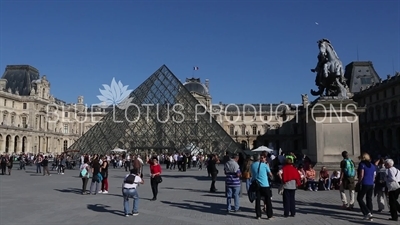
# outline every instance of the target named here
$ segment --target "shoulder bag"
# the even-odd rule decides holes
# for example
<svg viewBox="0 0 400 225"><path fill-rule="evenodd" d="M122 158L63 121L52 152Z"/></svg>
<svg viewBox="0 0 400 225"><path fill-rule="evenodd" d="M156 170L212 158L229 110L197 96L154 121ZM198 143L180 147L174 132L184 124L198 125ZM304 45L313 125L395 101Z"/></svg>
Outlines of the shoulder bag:
<svg viewBox="0 0 400 225"><path fill-rule="evenodd" d="M258 180L256 179L259 178L260 170L261 162L259 162L259 163L258 169L257 176L252 182L249 188L250 191L253 192L259 191L261 186L260 185Z"/></svg>

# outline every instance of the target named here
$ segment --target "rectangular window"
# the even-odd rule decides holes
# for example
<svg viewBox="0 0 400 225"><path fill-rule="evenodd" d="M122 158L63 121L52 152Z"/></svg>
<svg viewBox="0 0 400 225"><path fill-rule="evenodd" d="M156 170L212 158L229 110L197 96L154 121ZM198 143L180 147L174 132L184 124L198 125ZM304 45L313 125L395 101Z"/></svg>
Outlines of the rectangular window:
<svg viewBox="0 0 400 225"><path fill-rule="evenodd" d="M23 103L23 109L27 109L27 103Z"/></svg>
<svg viewBox="0 0 400 225"><path fill-rule="evenodd" d="M68 127L69 129L68 124L64 124L63 134L64 132L64 134L68 134L69 130Z"/></svg>
<svg viewBox="0 0 400 225"><path fill-rule="evenodd" d="M233 116L230 116L230 121L233 121Z"/></svg>
<svg viewBox="0 0 400 225"><path fill-rule="evenodd" d="M63 113L65 114L64 117L68 117L68 112Z"/></svg>
<svg viewBox="0 0 400 225"><path fill-rule="evenodd" d="M22 124L23 128L27 128L27 118L26 117L22 117Z"/></svg>
<svg viewBox="0 0 400 225"><path fill-rule="evenodd" d="M11 117L11 124L14 125L15 121L15 116L13 114Z"/></svg>
<svg viewBox="0 0 400 225"><path fill-rule="evenodd" d="M14 100L13 102L12 100L12 108L14 108L15 104Z"/></svg>
<svg viewBox="0 0 400 225"><path fill-rule="evenodd" d="M245 127L246 126L242 126L241 129L241 134L244 135L246 134Z"/></svg>
<svg viewBox="0 0 400 225"><path fill-rule="evenodd" d="M4 106L7 106L7 100L5 98L4 102Z"/></svg>
<svg viewBox="0 0 400 225"><path fill-rule="evenodd" d="M265 121L268 120L268 116L264 115L264 119Z"/></svg>
<svg viewBox="0 0 400 225"><path fill-rule="evenodd" d="M235 127L231 126L230 125L229 130L230 135L234 135L234 128Z"/></svg>
<svg viewBox="0 0 400 225"><path fill-rule="evenodd" d="M3 114L3 122L4 126L6 123L7 115L5 114Z"/></svg>
<svg viewBox="0 0 400 225"><path fill-rule="evenodd" d="M253 125L252 130L253 135L257 135L257 128L258 127L254 126Z"/></svg>
<svg viewBox="0 0 400 225"><path fill-rule="evenodd" d="M359 79L361 79L361 84L366 85L372 84L372 79L369 77L364 77Z"/></svg>

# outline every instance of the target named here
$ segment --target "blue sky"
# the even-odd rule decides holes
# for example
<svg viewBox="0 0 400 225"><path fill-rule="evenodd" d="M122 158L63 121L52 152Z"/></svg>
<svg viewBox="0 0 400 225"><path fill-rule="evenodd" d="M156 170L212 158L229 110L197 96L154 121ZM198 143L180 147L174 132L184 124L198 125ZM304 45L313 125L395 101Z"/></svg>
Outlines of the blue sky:
<svg viewBox="0 0 400 225"><path fill-rule="evenodd" d="M210 80L210 90L214 103L278 103L282 101L289 103L300 103L302 93L309 93L311 88L315 89L314 82L315 75L309 71L316 65L318 51L316 41L325 37L331 41L344 65L357 60L357 47L359 60L372 61L381 78L400 69L400 1L353 1L274 1L270 0L258 1L190 1L167 0L163 1L13 1L1 0L0 5L0 67L3 71L8 64L28 64L35 67L50 80L53 95L68 102L76 102L77 96L84 95L86 104L98 103L99 88L104 84L110 84L113 77L133 90L163 64L167 65L181 81L193 76L193 65L199 67L194 76Z"/></svg>

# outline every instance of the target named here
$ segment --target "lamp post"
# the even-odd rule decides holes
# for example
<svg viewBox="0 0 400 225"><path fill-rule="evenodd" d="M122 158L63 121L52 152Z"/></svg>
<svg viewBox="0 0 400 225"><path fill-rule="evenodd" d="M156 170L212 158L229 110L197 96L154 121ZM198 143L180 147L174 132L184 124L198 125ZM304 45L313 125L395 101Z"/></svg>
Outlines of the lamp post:
<svg viewBox="0 0 400 225"><path fill-rule="evenodd" d="M249 139L250 135L249 137L249 133L250 132L246 131L247 145L247 149L251 149L249 147Z"/></svg>

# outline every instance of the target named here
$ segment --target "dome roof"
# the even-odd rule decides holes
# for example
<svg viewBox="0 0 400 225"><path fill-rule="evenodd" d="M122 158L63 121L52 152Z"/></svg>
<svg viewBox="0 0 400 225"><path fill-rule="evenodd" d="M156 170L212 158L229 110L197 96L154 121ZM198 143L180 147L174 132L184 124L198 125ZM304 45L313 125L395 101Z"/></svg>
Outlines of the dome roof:
<svg viewBox="0 0 400 225"><path fill-rule="evenodd" d="M191 79L186 79L186 82L183 84L185 87L189 92L194 92L203 95L209 95L209 93L208 89L205 85L200 82L200 79L193 78Z"/></svg>

